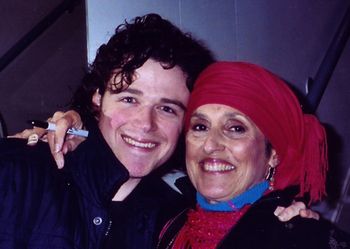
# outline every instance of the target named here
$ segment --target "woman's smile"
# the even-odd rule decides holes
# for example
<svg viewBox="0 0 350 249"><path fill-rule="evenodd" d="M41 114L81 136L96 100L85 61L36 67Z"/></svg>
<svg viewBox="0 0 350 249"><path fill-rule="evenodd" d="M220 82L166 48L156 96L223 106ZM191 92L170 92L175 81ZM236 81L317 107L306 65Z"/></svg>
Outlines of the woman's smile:
<svg viewBox="0 0 350 249"><path fill-rule="evenodd" d="M229 171L233 171L235 168L235 166L224 160L213 158L207 158L205 159L200 161L199 164L200 168L204 171L207 172L211 172L216 173L216 172L220 173L224 173Z"/></svg>

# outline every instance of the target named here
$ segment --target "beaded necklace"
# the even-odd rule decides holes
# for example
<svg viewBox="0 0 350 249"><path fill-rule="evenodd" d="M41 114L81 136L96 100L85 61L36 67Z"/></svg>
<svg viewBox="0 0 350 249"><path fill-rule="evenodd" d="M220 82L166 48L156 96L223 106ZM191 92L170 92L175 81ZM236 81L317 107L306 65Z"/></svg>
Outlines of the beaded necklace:
<svg viewBox="0 0 350 249"><path fill-rule="evenodd" d="M187 221L180 231L175 240L172 249L214 249L224 237L236 224L249 208L251 204L260 198L268 188L268 181L264 181L254 186L240 195L228 201L212 204L207 202L205 198L201 194L197 193L197 206L195 210L189 210Z"/></svg>

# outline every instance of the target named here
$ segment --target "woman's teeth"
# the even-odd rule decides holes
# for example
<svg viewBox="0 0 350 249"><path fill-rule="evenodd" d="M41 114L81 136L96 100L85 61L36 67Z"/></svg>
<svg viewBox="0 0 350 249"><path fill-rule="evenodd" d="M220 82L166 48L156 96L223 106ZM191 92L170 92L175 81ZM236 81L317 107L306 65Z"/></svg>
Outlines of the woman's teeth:
<svg viewBox="0 0 350 249"><path fill-rule="evenodd" d="M226 171L230 171L235 169L236 168L232 165L225 164L221 163L204 163L203 168L205 171L214 172L221 171L219 172Z"/></svg>

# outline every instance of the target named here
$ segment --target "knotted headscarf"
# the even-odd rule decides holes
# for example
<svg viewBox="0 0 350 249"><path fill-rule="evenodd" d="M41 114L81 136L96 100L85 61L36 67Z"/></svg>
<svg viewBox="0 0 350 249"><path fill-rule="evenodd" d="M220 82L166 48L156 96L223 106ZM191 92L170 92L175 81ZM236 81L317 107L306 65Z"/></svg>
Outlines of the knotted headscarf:
<svg viewBox="0 0 350 249"><path fill-rule="evenodd" d="M200 106L207 104L223 104L239 110L251 119L268 139L277 153L280 162L276 169L274 189L281 189L293 185L300 185L300 195L310 193L310 201L319 200L325 193L325 180L328 167L326 137L324 128L314 115L303 114L298 100L287 84L278 77L260 66L243 62L218 62L211 65L201 73L196 82L188 106L185 121L185 129L188 130L191 114Z"/></svg>

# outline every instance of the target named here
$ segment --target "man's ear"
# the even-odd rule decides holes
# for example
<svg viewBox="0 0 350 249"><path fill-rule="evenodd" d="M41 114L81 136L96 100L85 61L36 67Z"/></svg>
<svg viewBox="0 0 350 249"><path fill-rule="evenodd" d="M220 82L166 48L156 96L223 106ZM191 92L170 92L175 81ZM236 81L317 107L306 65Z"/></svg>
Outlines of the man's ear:
<svg viewBox="0 0 350 249"><path fill-rule="evenodd" d="M101 105L101 101L102 97L100 93L99 94L99 89L96 89L96 90L92 97L92 102L96 107L100 107Z"/></svg>

